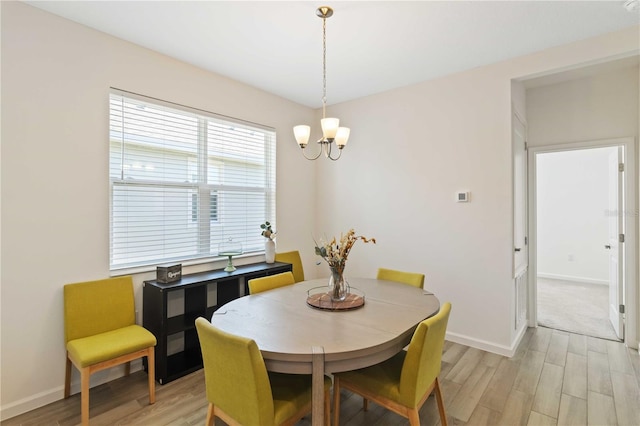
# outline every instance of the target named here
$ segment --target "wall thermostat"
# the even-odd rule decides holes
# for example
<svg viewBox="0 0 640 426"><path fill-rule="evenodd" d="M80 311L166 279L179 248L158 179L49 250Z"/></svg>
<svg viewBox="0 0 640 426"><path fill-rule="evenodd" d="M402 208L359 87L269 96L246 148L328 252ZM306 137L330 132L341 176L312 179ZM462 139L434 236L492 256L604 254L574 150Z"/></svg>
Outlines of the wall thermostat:
<svg viewBox="0 0 640 426"><path fill-rule="evenodd" d="M456 201L459 202L468 202L469 200L470 193L468 192L457 192L456 197Z"/></svg>

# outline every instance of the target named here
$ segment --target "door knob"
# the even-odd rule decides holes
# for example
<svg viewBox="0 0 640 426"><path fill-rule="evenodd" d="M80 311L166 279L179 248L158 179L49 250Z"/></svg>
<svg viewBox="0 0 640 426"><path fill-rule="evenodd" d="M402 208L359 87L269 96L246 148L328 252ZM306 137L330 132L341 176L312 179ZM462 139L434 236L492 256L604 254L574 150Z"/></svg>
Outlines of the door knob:
<svg viewBox="0 0 640 426"><path fill-rule="evenodd" d="M521 248L517 247L513 250L516 252L520 252L521 250Z"/></svg>
<svg viewBox="0 0 640 426"><path fill-rule="evenodd" d="M611 245L608 245L608 244L604 246L606 250L607 249L611 249Z"/></svg>

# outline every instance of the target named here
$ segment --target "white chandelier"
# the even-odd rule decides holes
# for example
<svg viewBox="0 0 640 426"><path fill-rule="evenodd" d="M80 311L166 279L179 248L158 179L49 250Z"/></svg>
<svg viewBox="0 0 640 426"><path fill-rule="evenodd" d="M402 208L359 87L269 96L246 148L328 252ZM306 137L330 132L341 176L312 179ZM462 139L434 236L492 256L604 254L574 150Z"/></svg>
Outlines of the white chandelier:
<svg viewBox="0 0 640 426"><path fill-rule="evenodd" d="M293 128L295 139L302 150L303 156L309 160L316 160L322 153L325 157L334 161L339 159L343 149L347 143L349 137L350 129L345 127L339 127L339 118L325 118L326 104L326 19L333 15L333 9L327 6L321 6L316 11L316 15L323 19L323 86L322 109L322 116L321 125L323 136L317 142L321 147L320 152L314 157L308 157L304 150L306 148L310 135L310 126L306 125L298 125ZM331 156L332 148L334 141L339 151L336 157Z"/></svg>

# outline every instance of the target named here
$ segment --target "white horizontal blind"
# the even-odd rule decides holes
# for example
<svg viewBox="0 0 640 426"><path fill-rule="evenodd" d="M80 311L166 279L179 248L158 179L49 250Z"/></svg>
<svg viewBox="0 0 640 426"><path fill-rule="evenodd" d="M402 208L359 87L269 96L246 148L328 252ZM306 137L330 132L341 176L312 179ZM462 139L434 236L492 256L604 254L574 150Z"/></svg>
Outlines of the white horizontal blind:
<svg viewBox="0 0 640 426"><path fill-rule="evenodd" d="M275 223L275 133L273 129L112 89L110 96L110 172L111 196L110 227L110 270L217 256L222 242L242 243L244 253L264 251L264 238L260 233L260 224L266 220Z"/></svg>

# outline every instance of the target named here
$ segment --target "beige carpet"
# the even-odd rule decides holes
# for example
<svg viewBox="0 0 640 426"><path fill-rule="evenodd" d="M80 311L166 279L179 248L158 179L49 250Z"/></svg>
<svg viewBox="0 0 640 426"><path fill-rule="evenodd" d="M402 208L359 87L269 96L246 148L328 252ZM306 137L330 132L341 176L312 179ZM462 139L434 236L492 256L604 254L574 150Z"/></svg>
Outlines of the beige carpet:
<svg viewBox="0 0 640 426"><path fill-rule="evenodd" d="M538 278L537 283L537 310L538 324L542 326L600 338L619 341L610 322L608 314L608 287L604 285L596 285L567 281Z"/></svg>

